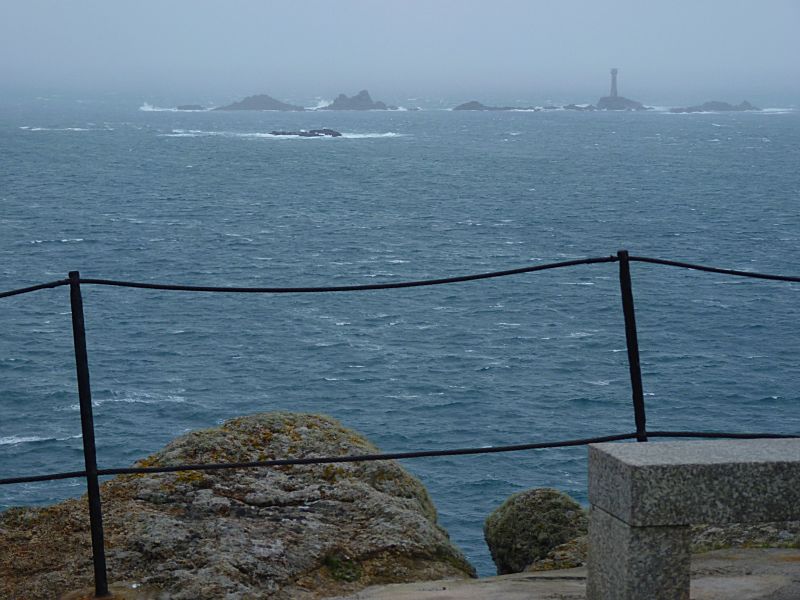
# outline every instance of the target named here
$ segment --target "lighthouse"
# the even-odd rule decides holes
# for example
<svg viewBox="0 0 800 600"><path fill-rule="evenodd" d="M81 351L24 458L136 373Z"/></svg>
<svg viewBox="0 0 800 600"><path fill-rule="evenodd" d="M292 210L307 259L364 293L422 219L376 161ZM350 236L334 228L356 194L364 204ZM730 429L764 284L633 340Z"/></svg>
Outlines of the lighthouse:
<svg viewBox="0 0 800 600"><path fill-rule="evenodd" d="M599 99L596 107L601 110L648 110L640 102L623 97L618 94L617 80L618 68L610 68L611 79L610 94Z"/></svg>

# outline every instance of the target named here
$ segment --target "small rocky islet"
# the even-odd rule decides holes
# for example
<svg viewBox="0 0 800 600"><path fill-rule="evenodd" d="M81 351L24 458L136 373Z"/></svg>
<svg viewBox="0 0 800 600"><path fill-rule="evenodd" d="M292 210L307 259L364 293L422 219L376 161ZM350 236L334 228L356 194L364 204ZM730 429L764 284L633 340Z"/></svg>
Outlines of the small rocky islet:
<svg viewBox="0 0 800 600"><path fill-rule="evenodd" d="M308 108L280 101L266 94L260 94L247 97L240 101L227 105L214 108L215 111L237 111L241 110L254 111L278 111L291 112L333 110L331 111L344 110L366 111L371 110L398 110L398 107L388 105L381 101L374 101L367 90L362 90L351 97L341 93L330 104L315 108Z"/></svg>

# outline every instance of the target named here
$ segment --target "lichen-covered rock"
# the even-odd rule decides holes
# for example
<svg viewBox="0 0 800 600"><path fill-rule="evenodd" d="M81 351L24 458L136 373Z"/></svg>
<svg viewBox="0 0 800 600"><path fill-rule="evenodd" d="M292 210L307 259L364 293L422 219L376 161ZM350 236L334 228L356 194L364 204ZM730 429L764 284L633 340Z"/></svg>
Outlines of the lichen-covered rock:
<svg viewBox="0 0 800 600"><path fill-rule="evenodd" d="M525 570L532 572L575 568L585 565L587 561L588 551L588 535L582 535L554 548L543 558L534 560Z"/></svg>
<svg viewBox="0 0 800 600"><path fill-rule="evenodd" d="M587 532L587 518L581 506L567 495L551 488L539 488L521 492L511 496L485 520L484 535L499 575L520 572L537 560L545 558L552 549Z"/></svg>
<svg viewBox="0 0 800 600"><path fill-rule="evenodd" d="M391 461L230 470L202 471L120 476L101 485L109 579L145 591L148 598L178 600L314 599L353 592L373 584L474 576L474 571L437 523L435 509L422 483ZM7 600L49 600L92 583L91 553L86 502L84 497L45 508L13 509L0 515L0 598ZM138 464L142 466L250 461L285 458L374 453L378 450L364 438L328 417L293 413L266 413L230 420L218 428L188 433Z"/></svg>
<svg viewBox="0 0 800 600"><path fill-rule="evenodd" d="M765 547L780 548L800 548L800 522L796 521L783 522L753 523L748 524L702 525L695 525L691 527L692 541L692 552L697 553L726 548L761 548Z"/></svg>

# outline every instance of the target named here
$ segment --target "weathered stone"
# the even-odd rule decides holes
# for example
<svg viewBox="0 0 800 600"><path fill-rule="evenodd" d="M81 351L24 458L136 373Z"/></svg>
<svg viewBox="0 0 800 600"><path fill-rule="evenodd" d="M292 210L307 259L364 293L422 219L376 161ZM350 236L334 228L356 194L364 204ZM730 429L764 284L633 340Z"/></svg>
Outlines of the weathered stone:
<svg viewBox="0 0 800 600"><path fill-rule="evenodd" d="M135 584L158 600L314 599L330 595L350 593L374 584L475 576L473 570L436 521L436 511L423 485L393 461L119 476L101 486L110 581ZM0 597L4 600L49 600L92 583L91 554L86 499L69 500L50 507L9 510L0 516ZM139 463L144 466L251 461L284 458L373 453L378 450L360 435L323 416L286 413L267 413L234 419L217 428L189 433Z"/></svg>
<svg viewBox="0 0 800 600"><path fill-rule="evenodd" d="M637 444L594 444L589 446L589 498L592 505L589 532L589 574L586 596L591 600L604 600L612 595L621 600L648 598L655 600L689 599L690 525L704 522L721 523L766 522L800 517L800 492L796 483L800 477L800 439L771 440L735 440Z"/></svg>
<svg viewBox="0 0 800 600"><path fill-rule="evenodd" d="M583 566L587 563L588 549L588 536L582 535L552 549L544 558L535 560L524 570L530 572L569 569Z"/></svg>
<svg viewBox="0 0 800 600"><path fill-rule="evenodd" d="M586 533L587 521L583 509L566 494L550 488L539 488L525 491L512 495L485 520L484 535L499 575L523 571L536 560L545 558L552 549Z"/></svg>

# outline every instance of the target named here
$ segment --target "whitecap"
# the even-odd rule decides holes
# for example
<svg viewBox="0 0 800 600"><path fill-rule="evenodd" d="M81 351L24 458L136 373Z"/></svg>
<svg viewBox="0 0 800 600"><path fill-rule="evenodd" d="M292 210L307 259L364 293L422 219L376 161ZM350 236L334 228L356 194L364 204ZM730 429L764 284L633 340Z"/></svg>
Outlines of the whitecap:
<svg viewBox="0 0 800 600"><path fill-rule="evenodd" d="M61 128L55 127L25 127L24 129L37 132L44 131L58 131L65 132L63 131L79 132L94 131L98 131L107 130L104 128L92 128L70 127L65 127Z"/></svg>
<svg viewBox="0 0 800 600"><path fill-rule="evenodd" d="M327 100L319 98L317 100L317 104L312 106L306 106L305 109L308 110L315 110L323 108L329 106L332 102L331 100Z"/></svg>
<svg viewBox="0 0 800 600"><path fill-rule="evenodd" d="M55 438L44 438L36 436L11 436L0 438L0 445L13 445L25 443L53 440Z"/></svg>
<svg viewBox="0 0 800 600"><path fill-rule="evenodd" d="M158 107L145 102L139 107L138 111L149 112L178 112L177 108L170 108Z"/></svg>

